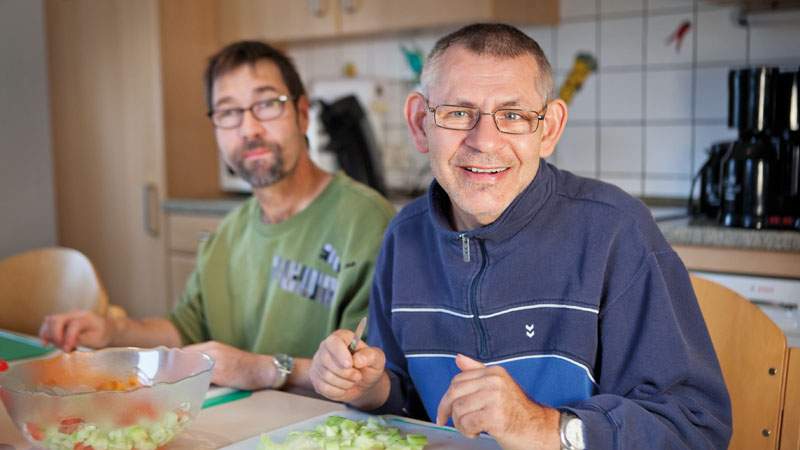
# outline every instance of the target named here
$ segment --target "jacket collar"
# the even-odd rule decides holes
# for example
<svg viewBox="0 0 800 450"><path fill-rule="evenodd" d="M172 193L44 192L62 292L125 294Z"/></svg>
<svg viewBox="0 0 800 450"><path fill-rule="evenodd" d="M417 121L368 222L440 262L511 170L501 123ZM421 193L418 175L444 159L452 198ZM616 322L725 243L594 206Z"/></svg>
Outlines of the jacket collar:
<svg viewBox="0 0 800 450"><path fill-rule="evenodd" d="M447 237L455 239L460 237L462 233L471 238L474 237L499 243L511 237L532 220L549 198L554 190L555 180L554 168L544 160L540 160L538 172L531 182L511 203L496 221L485 226L463 232L456 231L451 227L449 217L451 213L451 206L449 196L434 178L428 191L428 201L433 223L437 231Z"/></svg>

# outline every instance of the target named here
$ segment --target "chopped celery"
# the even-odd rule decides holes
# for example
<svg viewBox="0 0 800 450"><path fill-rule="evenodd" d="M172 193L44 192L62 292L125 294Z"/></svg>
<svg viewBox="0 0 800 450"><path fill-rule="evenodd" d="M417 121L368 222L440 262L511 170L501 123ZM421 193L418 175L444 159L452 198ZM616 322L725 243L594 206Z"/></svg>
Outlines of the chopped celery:
<svg viewBox="0 0 800 450"><path fill-rule="evenodd" d="M324 424L318 425L314 430L290 432L283 443L275 443L266 435L261 436L259 450L422 450L427 444L427 437L420 434L411 434L403 436L397 428L386 426L384 420L373 418L366 420L355 421L339 416L330 416Z"/></svg>
<svg viewBox="0 0 800 450"><path fill-rule="evenodd" d="M175 411L169 411L163 414L160 420L153 421L144 419L133 425L116 427L112 429L102 428L95 424L72 418L68 429L63 424L40 428L44 431L42 436L35 436L30 433L34 440L40 441L43 447L50 450L70 450L88 448L95 450L154 450L168 442L184 428L189 421L188 411L189 405L185 404ZM39 428L33 427L34 431Z"/></svg>

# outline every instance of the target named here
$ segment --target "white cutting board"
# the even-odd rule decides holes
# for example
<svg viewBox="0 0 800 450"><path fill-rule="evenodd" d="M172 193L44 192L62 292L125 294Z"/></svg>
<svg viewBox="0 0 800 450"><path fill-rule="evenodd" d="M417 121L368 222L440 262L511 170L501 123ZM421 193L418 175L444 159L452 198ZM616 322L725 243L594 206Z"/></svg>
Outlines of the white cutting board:
<svg viewBox="0 0 800 450"><path fill-rule="evenodd" d="M403 433L423 434L428 437L428 444L424 450L458 449L471 450L499 450L500 446L492 438L485 436L475 439L469 439L460 434L457 430L447 427L439 427L431 423L390 415L381 416L386 422L388 426L399 428ZM349 410L331 412L266 433L275 442L280 443L285 440L289 432L296 431L308 431L325 422L328 416L336 415L355 420L364 420L374 416L354 410ZM226 447L220 450L257 450L260 440L260 435L246 439Z"/></svg>

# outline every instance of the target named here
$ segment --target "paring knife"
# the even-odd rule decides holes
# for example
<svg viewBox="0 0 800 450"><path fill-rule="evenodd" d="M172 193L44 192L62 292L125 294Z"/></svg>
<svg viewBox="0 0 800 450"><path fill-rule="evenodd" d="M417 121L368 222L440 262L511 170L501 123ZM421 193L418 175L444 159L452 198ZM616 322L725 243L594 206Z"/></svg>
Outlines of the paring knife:
<svg viewBox="0 0 800 450"><path fill-rule="evenodd" d="M355 334L348 347L351 354L355 353L358 343L361 339L363 335L366 326L367 318L365 315L358 324L356 329Z"/></svg>

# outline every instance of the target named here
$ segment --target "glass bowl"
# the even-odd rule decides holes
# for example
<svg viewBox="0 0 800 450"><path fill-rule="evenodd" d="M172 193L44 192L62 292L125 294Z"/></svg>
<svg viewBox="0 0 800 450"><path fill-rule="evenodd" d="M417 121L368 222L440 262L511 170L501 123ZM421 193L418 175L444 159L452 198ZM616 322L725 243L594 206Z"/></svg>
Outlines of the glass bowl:
<svg viewBox="0 0 800 450"><path fill-rule="evenodd" d="M0 399L16 425L33 445L52 450L155 449L167 443L183 430L200 410L210 382L214 361L203 353L158 347L153 349L115 348L86 352L82 351L14 364L5 372L0 374Z"/></svg>

